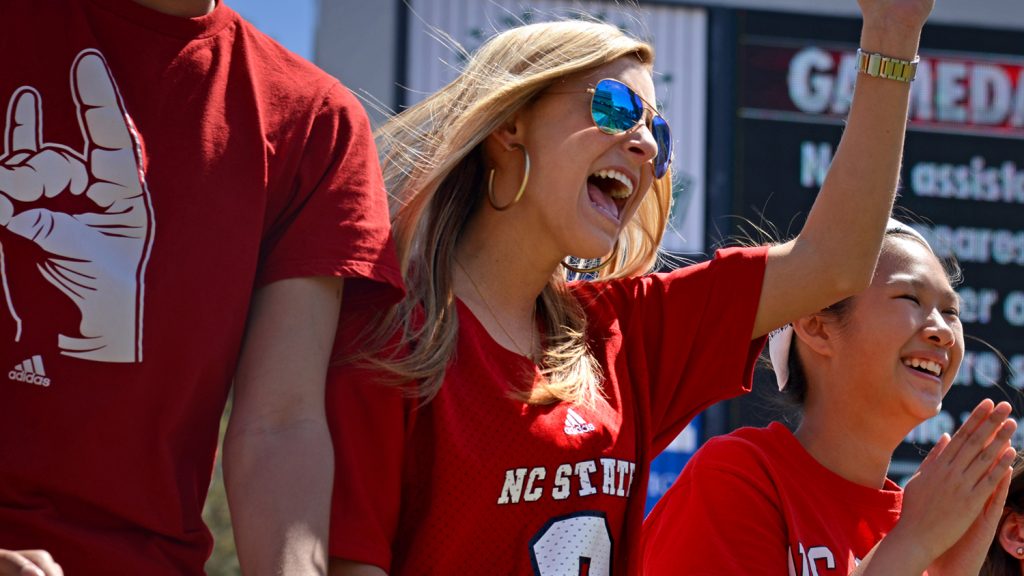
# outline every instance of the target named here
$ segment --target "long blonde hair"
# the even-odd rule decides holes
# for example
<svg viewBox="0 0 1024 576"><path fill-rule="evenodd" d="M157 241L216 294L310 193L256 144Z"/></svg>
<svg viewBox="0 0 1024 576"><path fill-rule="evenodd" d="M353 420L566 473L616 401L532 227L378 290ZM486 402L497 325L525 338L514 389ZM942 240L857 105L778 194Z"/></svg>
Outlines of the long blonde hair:
<svg viewBox="0 0 1024 576"><path fill-rule="evenodd" d="M485 138L552 84L566 76L594 69L623 57L635 57L649 67L653 62L653 48L607 24L574 20L540 23L513 28L492 38L477 51L458 78L427 99L392 118L375 133L386 185L391 195L391 214L393 233L408 291L407 297L388 312L371 336L364 359L394 376L395 382L418 382L411 393L428 401L438 393L457 344L458 322L452 283L455 244L482 196L486 169L482 143ZM602 370L586 344L586 317L579 302L567 290L563 271L557 268L539 297L536 306L544 320L546 339L540 366L544 379L536 388L517 390L515 395L535 405L561 401L591 405L602 392ZM671 174L664 175L642 201L635 216L622 230L613 262L601 271L598 280L643 274L654 266L671 203Z"/></svg>

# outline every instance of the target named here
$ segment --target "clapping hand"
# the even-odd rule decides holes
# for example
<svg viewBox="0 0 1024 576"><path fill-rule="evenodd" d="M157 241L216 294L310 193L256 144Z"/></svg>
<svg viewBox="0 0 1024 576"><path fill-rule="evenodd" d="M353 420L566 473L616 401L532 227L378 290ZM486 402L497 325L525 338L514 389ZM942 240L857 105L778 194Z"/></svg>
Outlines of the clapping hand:
<svg viewBox="0 0 1024 576"><path fill-rule="evenodd" d="M988 399L982 401L952 438L945 437L933 448L907 486L900 522L903 528L909 528L930 562L929 575L978 573L998 523L1009 482L1015 453L1009 443L1017 424L1010 418L1011 406L1005 402L995 405Z"/></svg>

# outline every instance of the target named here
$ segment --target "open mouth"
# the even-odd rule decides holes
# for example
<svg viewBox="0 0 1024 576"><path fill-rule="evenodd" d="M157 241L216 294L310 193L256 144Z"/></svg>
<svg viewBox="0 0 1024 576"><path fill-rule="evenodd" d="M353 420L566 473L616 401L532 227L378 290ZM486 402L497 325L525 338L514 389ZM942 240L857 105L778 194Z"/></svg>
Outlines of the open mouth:
<svg viewBox="0 0 1024 576"><path fill-rule="evenodd" d="M904 358L902 361L904 365L912 369L932 376L941 377L944 368L937 362L930 360L918 358Z"/></svg>
<svg viewBox="0 0 1024 576"><path fill-rule="evenodd" d="M597 209L607 214L614 220L619 221L623 209L634 190L634 185L630 177L620 171L612 169L603 169L595 172L587 178L587 186L590 199Z"/></svg>

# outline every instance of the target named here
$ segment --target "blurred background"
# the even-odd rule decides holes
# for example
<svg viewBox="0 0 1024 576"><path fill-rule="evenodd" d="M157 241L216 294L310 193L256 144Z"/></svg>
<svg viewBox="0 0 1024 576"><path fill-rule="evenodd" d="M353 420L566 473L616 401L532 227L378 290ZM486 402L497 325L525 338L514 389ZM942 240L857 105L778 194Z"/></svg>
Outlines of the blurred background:
<svg viewBox="0 0 1024 576"><path fill-rule="evenodd" d="M675 144L673 213L663 249L688 260L705 260L727 237L762 227L783 238L796 234L822 181L839 138L856 75L853 65L860 30L856 0L664 0L647 2L572 0L223 0L286 47L332 73L361 98L375 123L444 85L456 75L466 56L456 46L472 51L491 35L518 24L585 14L616 25L654 43L657 53L655 70L659 109L672 125ZM941 433L954 431L981 397L1011 400L1021 417L1020 389L1024 387L1024 162L1024 3L1019 0L939 0L922 40L920 68L914 85L898 207L942 254L957 256L967 279L959 288L965 331L979 340L969 341L963 367L939 414L911 433L896 454L889 473L898 480L910 475ZM708 437L787 416L774 400L772 382L765 372L755 379L755 394L710 408L652 465L649 506L665 491L694 450ZM215 576L239 574L218 461L204 516L215 537L215 549L206 569ZM1024 427L1020 429L1014 445L1024 445Z"/></svg>

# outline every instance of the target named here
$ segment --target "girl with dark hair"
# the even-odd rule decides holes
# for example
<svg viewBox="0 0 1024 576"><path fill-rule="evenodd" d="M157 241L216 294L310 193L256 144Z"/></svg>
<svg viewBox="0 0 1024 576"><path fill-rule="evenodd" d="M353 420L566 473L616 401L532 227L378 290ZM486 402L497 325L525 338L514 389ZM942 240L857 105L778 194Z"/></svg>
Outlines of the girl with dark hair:
<svg viewBox="0 0 1024 576"><path fill-rule="evenodd" d="M1013 478L1011 482L1000 522L979 576L1024 576L1024 453L1019 452L1014 467Z"/></svg>
<svg viewBox="0 0 1024 576"><path fill-rule="evenodd" d="M952 439L944 434L904 491L885 476L894 450L912 429L937 413L964 356L964 342L953 279L920 235L908 227L891 220L872 283L865 291L773 332L769 346L779 386L802 405L802 420L795 433L776 422L765 428L744 428L710 441L698 451L650 515L644 529L645 575L719 574L812 576L816 574L907 575L977 574L998 518L1009 480L1013 451L1008 443L1016 427L1007 404L983 400Z"/></svg>

